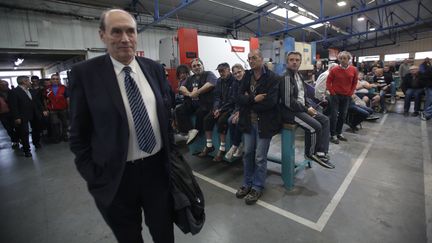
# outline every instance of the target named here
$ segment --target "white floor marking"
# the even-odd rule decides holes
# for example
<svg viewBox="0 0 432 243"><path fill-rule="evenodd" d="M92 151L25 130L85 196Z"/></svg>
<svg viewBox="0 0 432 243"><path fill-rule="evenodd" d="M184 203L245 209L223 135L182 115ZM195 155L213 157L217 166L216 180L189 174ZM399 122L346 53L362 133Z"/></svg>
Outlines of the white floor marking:
<svg viewBox="0 0 432 243"><path fill-rule="evenodd" d="M432 162L429 144L428 134L426 121L422 121L421 124L422 143L423 151L424 186L425 194L425 212L426 224L427 242L432 243Z"/></svg>
<svg viewBox="0 0 432 243"><path fill-rule="evenodd" d="M323 212L319 219L318 218L317 225L320 231L322 231L342 198L348 188L359 168L364 161L371 147L374 142L376 137L378 137L380 131L384 123L388 116L388 114L385 114L382 119L377 130L371 135L370 134L371 139L358 158L348 174L347 175L339 188L333 197L331 201Z"/></svg>
<svg viewBox="0 0 432 243"><path fill-rule="evenodd" d="M353 179L359 168L364 161L370 149L389 114L385 114L382 118L378 128L371 136L372 138L364 149L347 175L339 188L326 208L323 212L320 217L316 223L312 221L280 208L270 204L261 200L257 200L257 204L267 209L301 224L315 230L320 232L323 230L346 191ZM199 178L211 184L234 194L237 190L219 182L194 171L194 175ZM432 178L430 175L429 179L432 184ZM432 198L432 192L428 195ZM426 172L425 174L425 184L426 182ZM428 219L432 222L432 217ZM428 201L432 202L431 200ZM430 153L429 156L430 159Z"/></svg>

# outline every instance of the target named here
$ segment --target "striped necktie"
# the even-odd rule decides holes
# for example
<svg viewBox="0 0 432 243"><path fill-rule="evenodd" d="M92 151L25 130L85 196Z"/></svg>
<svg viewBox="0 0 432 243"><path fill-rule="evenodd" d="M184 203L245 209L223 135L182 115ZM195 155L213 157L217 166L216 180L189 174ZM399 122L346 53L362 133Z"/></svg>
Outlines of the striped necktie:
<svg viewBox="0 0 432 243"><path fill-rule="evenodd" d="M130 107L132 114L136 132L139 148L143 151L147 153L151 153L156 145L156 140L146 107L139 89L134 79L130 76L131 68L128 66L124 66L123 70L125 74L125 87Z"/></svg>

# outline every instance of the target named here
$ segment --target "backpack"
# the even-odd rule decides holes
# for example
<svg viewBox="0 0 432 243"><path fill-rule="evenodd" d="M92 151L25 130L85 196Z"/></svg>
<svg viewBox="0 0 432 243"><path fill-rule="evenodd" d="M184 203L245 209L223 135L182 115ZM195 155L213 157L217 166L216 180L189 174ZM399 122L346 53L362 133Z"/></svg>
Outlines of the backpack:
<svg viewBox="0 0 432 243"><path fill-rule="evenodd" d="M184 159L182 155L176 150L172 150L170 154L170 173L172 194L174 203L174 222L184 234L190 233L193 235L199 233L203 226L205 221L204 202L204 196L194 176L190 167Z"/></svg>

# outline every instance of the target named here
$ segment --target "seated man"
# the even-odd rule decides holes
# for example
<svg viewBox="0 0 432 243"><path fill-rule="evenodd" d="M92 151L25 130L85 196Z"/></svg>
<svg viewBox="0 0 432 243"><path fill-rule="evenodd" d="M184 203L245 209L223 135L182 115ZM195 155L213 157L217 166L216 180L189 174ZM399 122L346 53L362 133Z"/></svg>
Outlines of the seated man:
<svg viewBox="0 0 432 243"><path fill-rule="evenodd" d="M302 55L298 52L290 52L287 56L287 70L285 76L285 80L281 82L279 90L281 99L282 117L284 123L296 123L305 130L305 157L318 163L323 167L331 169L335 167L329 160L328 152L330 133L330 128L329 119L325 116L318 112L308 104L305 93L305 84L302 78L298 72L301 62Z"/></svg>
<svg viewBox="0 0 432 243"><path fill-rule="evenodd" d="M211 71L204 71L204 66L202 62L199 58L196 58L191 61L192 72L195 74L188 78L186 81L178 90L184 95L184 103L175 109L175 115L177 123L177 128L180 133L187 133L188 137L187 144L189 144L195 139L199 132L203 131L203 123L204 117L212 110L214 97L212 92L216 83L217 78ZM193 126L191 118L194 114L196 117L195 126Z"/></svg>
<svg viewBox="0 0 432 243"><path fill-rule="evenodd" d="M403 77L403 80L401 86L402 89L405 94L404 103L404 116L408 116L411 102L411 100L414 96L414 112L411 116L417 116L419 115L421 99L421 95L422 95L424 91L424 87L421 79L418 66L411 66L409 69L410 73L409 73Z"/></svg>
<svg viewBox="0 0 432 243"><path fill-rule="evenodd" d="M354 132L358 131L358 130L357 126L362 122L366 120L370 121L379 119L379 117L373 115L373 109L370 108L366 106L366 103L355 94L353 94L353 95L348 108L347 123L350 127L351 131Z"/></svg>
<svg viewBox="0 0 432 243"><path fill-rule="evenodd" d="M228 119L234 109L238 90L238 85L230 71L230 67L228 63L222 63L218 65L217 69L220 75L217 81L214 93L214 102L213 109L204 119L204 127L206 138L206 144L202 152L197 156L202 157L206 156L211 152L215 150L212 142L213 127L217 121L217 126L220 137L220 145L219 150L213 161L218 162L222 160L226 150L225 145L225 140L228 129Z"/></svg>
<svg viewBox="0 0 432 243"><path fill-rule="evenodd" d="M380 96L371 92L372 89L377 88L377 84L372 84L365 80L364 79L364 74L360 72L358 74L358 82L356 88L355 94L367 104L371 103L370 104L370 106L373 107L377 105L380 100Z"/></svg>
<svg viewBox="0 0 432 243"><path fill-rule="evenodd" d="M391 92L392 88L392 78L391 74L389 75L384 75L384 70L382 69L376 69L375 74L373 78L373 82L376 84L379 91L380 99L380 106L381 110L379 110L383 113L387 113L387 110L385 102L385 95L390 92Z"/></svg>

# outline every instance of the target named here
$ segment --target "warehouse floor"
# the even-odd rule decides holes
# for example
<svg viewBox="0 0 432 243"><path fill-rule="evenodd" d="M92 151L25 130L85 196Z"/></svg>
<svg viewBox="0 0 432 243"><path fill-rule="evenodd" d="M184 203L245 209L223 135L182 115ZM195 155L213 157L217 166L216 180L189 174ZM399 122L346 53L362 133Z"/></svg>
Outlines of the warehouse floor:
<svg viewBox="0 0 432 243"><path fill-rule="evenodd" d="M242 163L212 162L209 158L201 159L187 153L187 147L181 147L196 174L205 196L207 220L201 232L197 236L184 235L176 228L176 242L236 243L291 242L368 243L373 242L388 243L427 242L427 232L432 233L432 175L431 148L432 126L416 117L405 117L397 113L388 113L375 123L363 123L363 128L357 134L345 133L349 141L330 146L332 161L337 167L333 170L324 169L317 164L297 176L295 190L285 191L280 175L280 166L269 162L269 169L265 193L257 205L249 206L234 196L233 192L242 182ZM47 145L33 154L33 159L26 158L18 151L12 150L4 129L0 127L0 241L6 243L36 242L45 243L78 243L115 242L114 237L98 212L84 182L77 172L67 143ZM298 137L297 158L302 155L301 133ZM274 137L271 153L278 153L278 138ZM148 230L143 230L145 242L151 242ZM400 101L394 110L400 112Z"/></svg>

